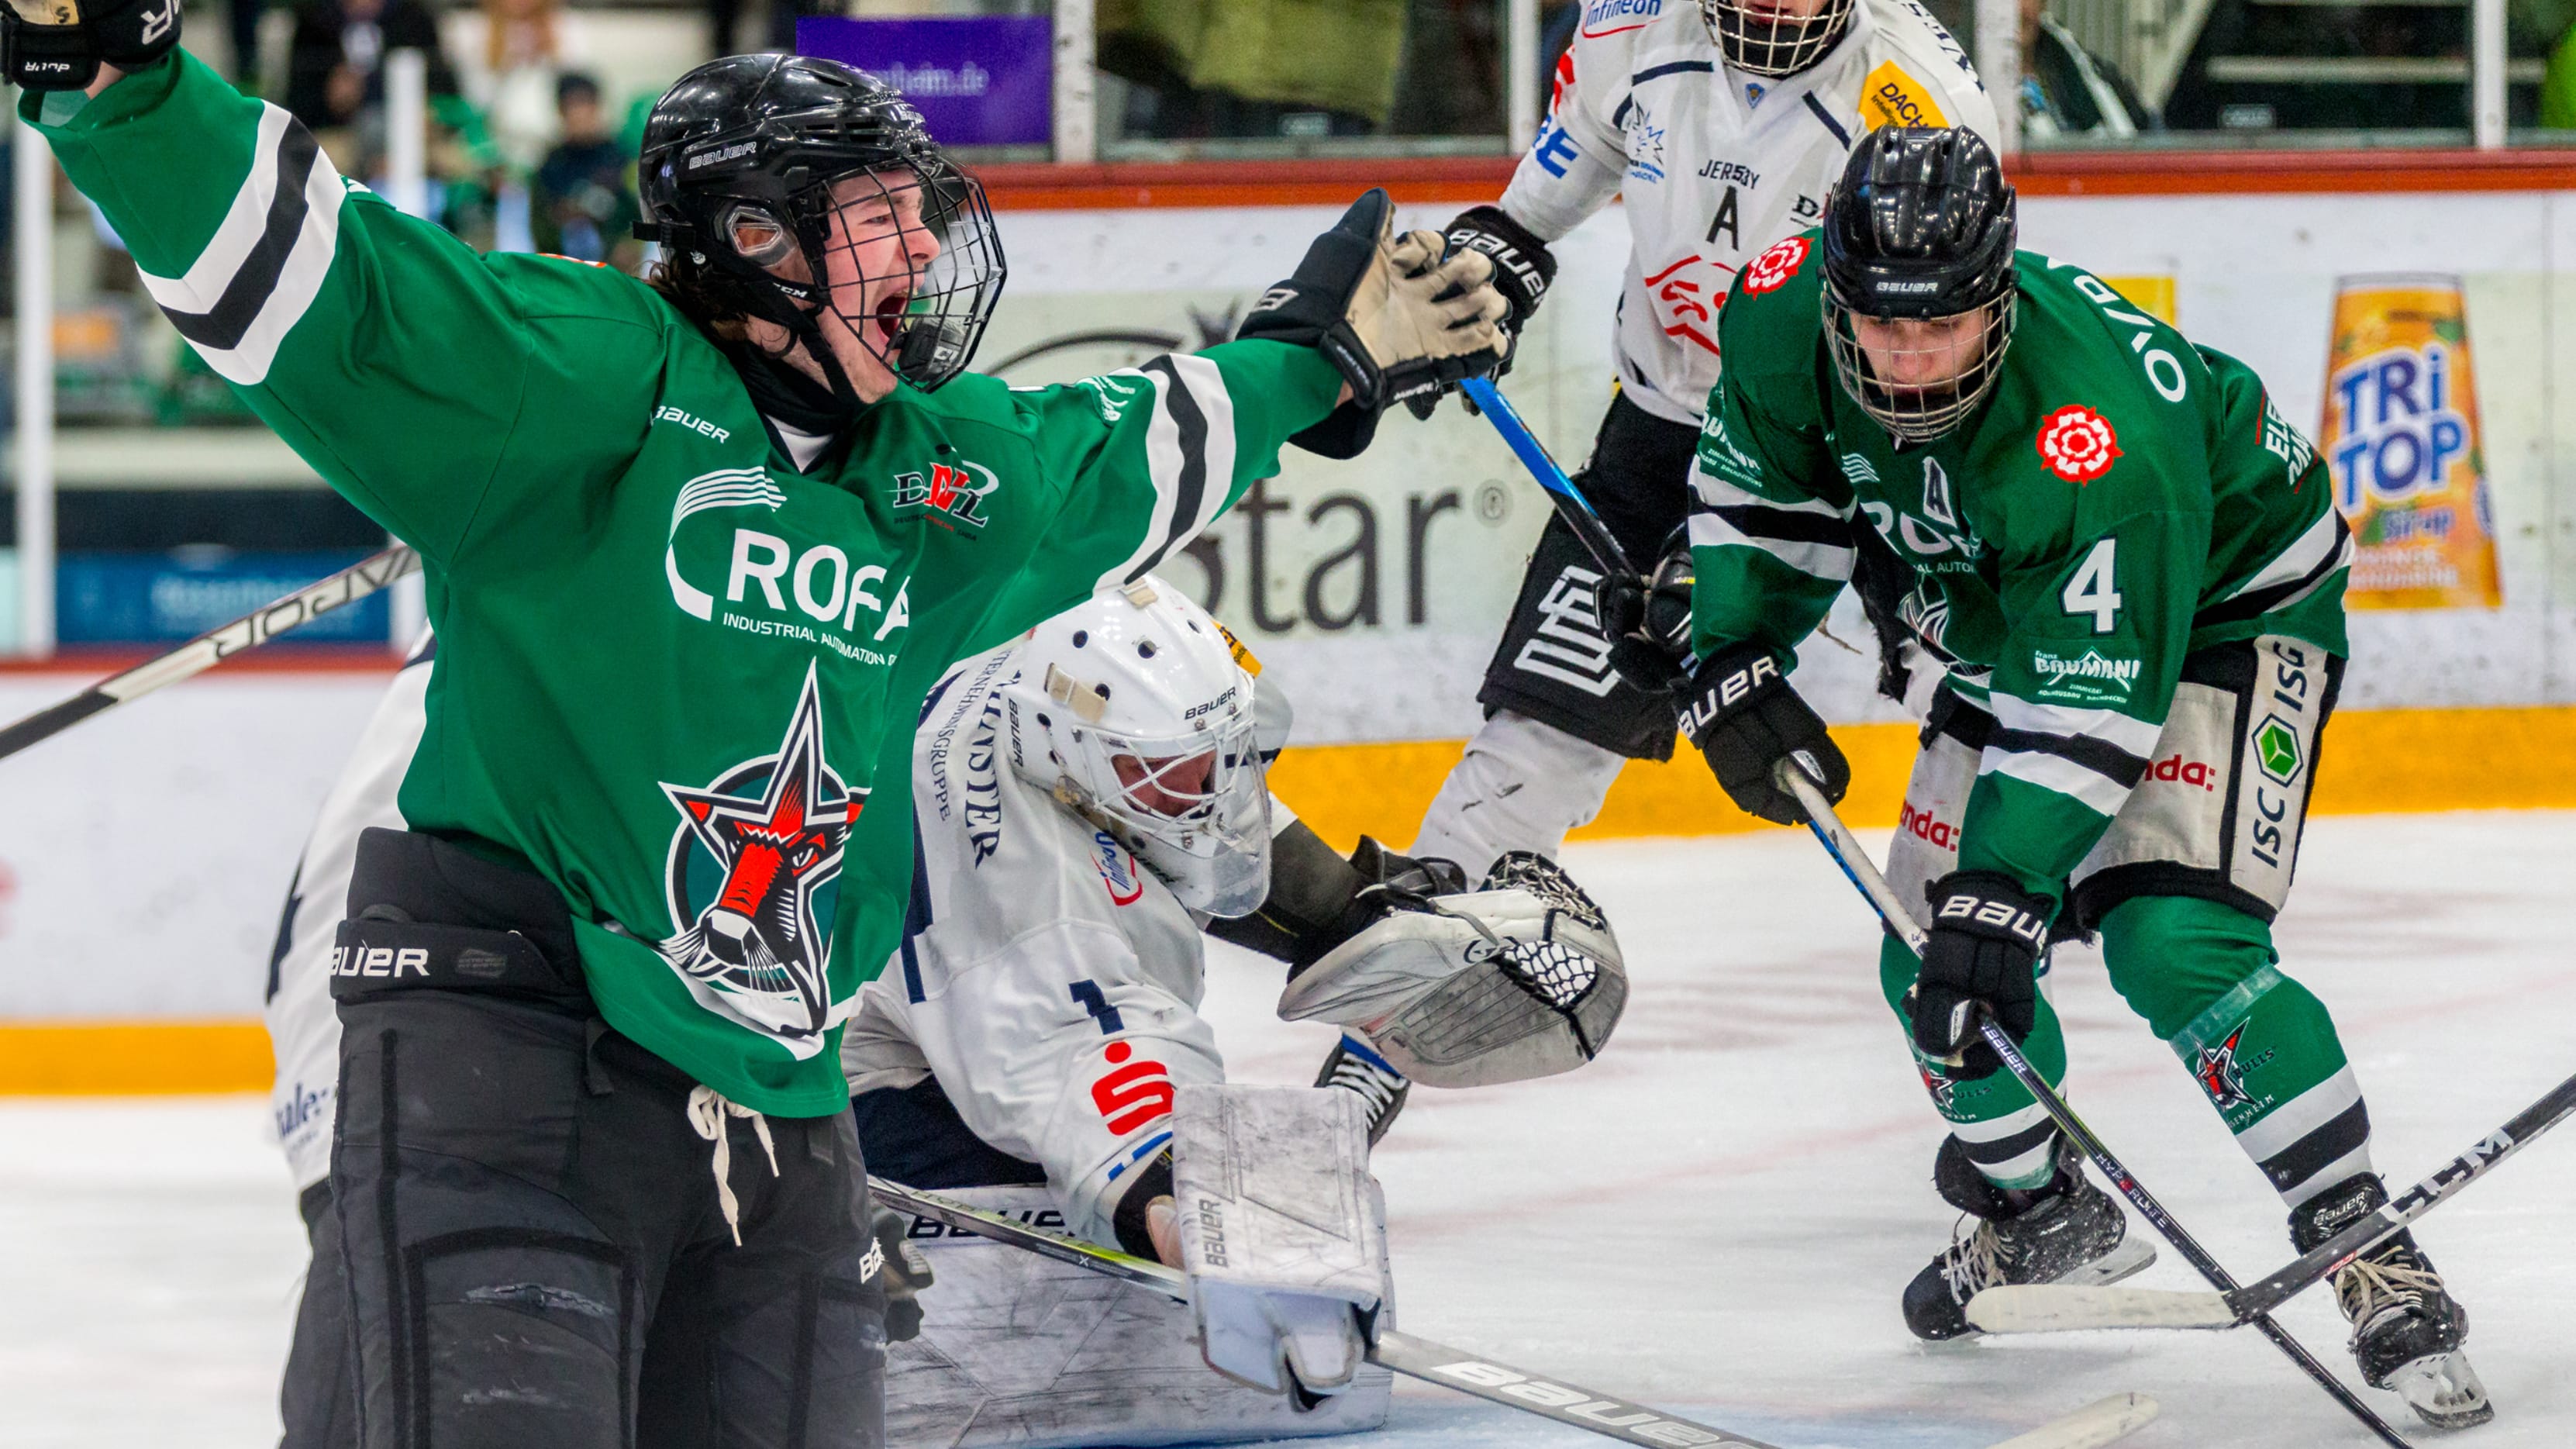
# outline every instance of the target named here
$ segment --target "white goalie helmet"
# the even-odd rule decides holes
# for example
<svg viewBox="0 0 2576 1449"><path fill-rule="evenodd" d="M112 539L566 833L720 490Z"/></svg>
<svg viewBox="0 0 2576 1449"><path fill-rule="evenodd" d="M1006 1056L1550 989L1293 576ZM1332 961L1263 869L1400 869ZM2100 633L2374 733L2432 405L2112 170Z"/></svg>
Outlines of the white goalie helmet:
<svg viewBox="0 0 2576 1449"><path fill-rule="evenodd" d="M1038 626L1021 647L1019 673L1000 691L1009 713L1013 769L1122 842L1190 908L1211 916L1241 916L1256 908L1268 892L1271 831L1268 794L1255 725L1254 678L1237 662L1232 641L1212 617L1176 588L1150 576L1121 590L1109 591Z"/></svg>

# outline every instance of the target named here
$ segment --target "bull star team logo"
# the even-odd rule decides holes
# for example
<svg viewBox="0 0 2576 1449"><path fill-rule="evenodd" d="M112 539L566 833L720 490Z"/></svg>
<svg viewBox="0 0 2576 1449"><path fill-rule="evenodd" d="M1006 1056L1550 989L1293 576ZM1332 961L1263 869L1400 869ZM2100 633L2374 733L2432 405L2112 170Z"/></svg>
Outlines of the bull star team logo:
<svg viewBox="0 0 2576 1449"><path fill-rule="evenodd" d="M2222 1109L2249 1104L2253 1100L2246 1088L2235 1056L2247 1023L2240 1023L2218 1047L2199 1049L2194 1073L2215 1105Z"/></svg>
<svg viewBox="0 0 2576 1449"><path fill-rule="evenodd" d="M2058 408L2041 426L2035 446L2048 467L2062 479L2080 486L2106 473L2122 453L2109 420L2091 408L2078 404Z"/></svg>
<svg viewBox="0 0 2576 1449"><path fill-rule="evenodd" d="M849 791L824 756L816 673L811 664L778 752L735 765L703 788L662 783L661 788L683 819L671 842L666 871L666 900L673 921L689 923L658 947L703 1004L788 1044L814 1048L830 1019L829 930L845 840L864 803L866 791Z"/></svg>
<svg viewBox="0 0 2576 1449"><path fill-rule="evenodd" d="M1775 290L1793 279L1808 256L1810 244L1803 236L1783 240L1760 254L1745 270L1744 285L1748 293L1757 294Z"/></svg>

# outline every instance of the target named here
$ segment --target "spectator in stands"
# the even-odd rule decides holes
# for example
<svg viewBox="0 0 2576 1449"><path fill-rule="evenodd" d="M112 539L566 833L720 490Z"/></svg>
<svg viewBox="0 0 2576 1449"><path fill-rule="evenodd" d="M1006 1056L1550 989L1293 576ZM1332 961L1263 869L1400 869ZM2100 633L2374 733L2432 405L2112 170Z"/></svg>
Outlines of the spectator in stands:
<svg viewBox="0 0 2576 1449"><path fill-rule="evenodd" d="M480 0L485 35L460 66L466 94L481 112L491 140L514 176L528 176L558 138L557 87L564 70L588 58L586 35L577 19L562 13L557 0Z"/></svg>
<svg viewBox="0 0 2576 1449"><path fill-rule="evenodd" d="M610 130L599 84L587 74L568 71L557 84L561 139L539 164L532 182L531 227L538 250L633 270L642 250L630 235L639 210L632 180L633 155Z"/></svg>
<svg viewBox="0 0 2576 1449"><path fill-rule="evenodd" d="M1409 0L1344 0L1325 6L1298 0L1233 0L1213 5L1184 0L1103 0L1097 11L1099 67L1137 84L1127 122L1131 130L1164 137L1300 136L1365 134L1384 131L1394 109L1410 14Z"/></svg>
<svg viewBox="0 0 2576 1449"><path fill-rule="evenodd" d="M2022 76L2019 90L2023 133L2027 139L2078 138L2095 141L2119 141L2164 128L2161 118L2112 63L2085 50L2064 26L2044 14L2044 0L2019 0Z"/></svg>
<svg viewBox="0 0 2576 1449"><path fill-rule="evenodd" d="M436 19L419 0L303 0L298 7L289 56L286 109L313 132L344 175L374 176L382 149L385 55L397 49L418 49L428 57L428 89L433 96L455 94L458 82L441 45Z"/></svg>
<svg viewBox="0 0 2576 1449"><path fill-rule="evenodd" d="M802 17L843 14L843 0L769 0L765 8L768 16L767 49L785 52L796 51L795 26ZM735 41L745 0L708 0L707 12L710 24L711 54L721 56L739 53ZM860 13L858 7L851 6L848 13Z"/></svg>

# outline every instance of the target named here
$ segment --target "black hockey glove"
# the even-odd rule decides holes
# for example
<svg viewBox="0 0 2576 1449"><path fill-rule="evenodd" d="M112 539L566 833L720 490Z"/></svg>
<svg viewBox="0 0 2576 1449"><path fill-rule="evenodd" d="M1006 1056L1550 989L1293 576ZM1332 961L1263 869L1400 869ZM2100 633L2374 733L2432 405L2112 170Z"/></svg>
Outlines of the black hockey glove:
<svg viewBox="0 0 2576 1449"><path fill-rule="evenodd" d="M1792 689L1773 654L1759 643L1741 643L1697 662L1675 689L1681 730L1702 753L1721 786L1738 807L1759 818L1781 824L1802 824L1807 816L1796 799L1773 783L1772 770L1779 760L1802 753L1812 765L1828 803L1839 802L1849 786L1850 768L1819 715Z"/></svg>
<svg viewBox="0 0 2576 1449"><path fill-rule="evenodd" d="M1507 339L1499 324L1510 306L1494 285L1492 259L1471 250L1449 255L1437 234L1422 230L1399 237L1392 231L1393 204L1383 189L1373 189L1353 204L1340 221L1312 244L1293 276L1267 290L1238 328L1237 338L1262 338L1315 348L1334 364L1351 387L1352 400L1288 441L1325 457L1349 458L1366 449L1385 407L1492 371L1506 353Z"/></svg>
<svg viewBox="0 0 2576 1449"><path fill-rule="evenodd" d="M1675 530L1651 578L1605 571L1595 586L1596 613L1610 646L1610 661L1616 673L1633 687L1648 693L1671 693L1688 676L1695 570L1685 527Z"/></svg>
<svg viewBox="0 0 2576 1449"><path fill-rule="evenodd" d="M59 23L35 24L20 17L13 6L0 7L0 71L9 82L37 91L81 90L95 79L102 61L130 73L159 62L177 45L180 28L180 0L112 0L76 6L69 0L50 0L46 7Z"/></svg>
<svg viewBox="0 0 2576 1449"><path fill-rule="evenodd" d="M1974 1080L2000 1070L2001 1060L1979 1037L1975 1009L1982 1002L2017 1042L2035 1027L2036 963L2044 945L2053 903L2023 891L2010 877L1991 871L1958 871L1937 880L1927 890L1933 917L1909 1011L1917 1047L1932 1059L1961 1058L1955 1078Z"/></svg>

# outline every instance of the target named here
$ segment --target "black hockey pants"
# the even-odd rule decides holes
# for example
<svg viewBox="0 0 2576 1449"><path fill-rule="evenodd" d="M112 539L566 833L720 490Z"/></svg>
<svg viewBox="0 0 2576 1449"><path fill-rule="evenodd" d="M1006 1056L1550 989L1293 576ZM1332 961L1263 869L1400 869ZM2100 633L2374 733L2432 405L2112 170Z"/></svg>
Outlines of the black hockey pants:
<svg viewBox="0 0 2576 1449"><path fill-rule="evenodd" d="M334 975L344 1034L331 1184L359 1443L367 1449L876 1449L883 1441L884 1303L851 1118L770 1119L776 1174L750 1120L715 1110L715 1130L728 1133L741 1243L719 1205L711 1143L692 1124L690 1078L601 1022L581 988L561 902L543 882L418 835L369 830L358 855L342 971L361 971L367 950L422 950L427 960L397 976ZM301 1395L304 1422L287 1423L289 1449L332 1443L328 1392ZM318 1376L330 1373L323 1349L298 1342L297 1362Z"/></svg>

